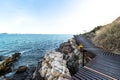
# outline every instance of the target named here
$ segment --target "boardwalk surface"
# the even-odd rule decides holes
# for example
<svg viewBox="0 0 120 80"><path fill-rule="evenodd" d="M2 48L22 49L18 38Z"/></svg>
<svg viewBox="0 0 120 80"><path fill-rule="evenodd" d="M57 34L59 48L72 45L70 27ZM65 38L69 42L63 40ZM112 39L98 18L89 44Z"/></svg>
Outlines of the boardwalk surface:
<svg viewBox="0 0 120 80"><path fill-rule="evenodd" d="M105 51L96 47L91 43L89 39L88 39L84 36L76 36L75 38L78 44L82 44L83 45L83 49L90 53L94 54L95 55L97 56L83 67L81 67L77 73L73 76L72 76L71 80L120 80L120 55L115 54L109 51Z"/></svg>

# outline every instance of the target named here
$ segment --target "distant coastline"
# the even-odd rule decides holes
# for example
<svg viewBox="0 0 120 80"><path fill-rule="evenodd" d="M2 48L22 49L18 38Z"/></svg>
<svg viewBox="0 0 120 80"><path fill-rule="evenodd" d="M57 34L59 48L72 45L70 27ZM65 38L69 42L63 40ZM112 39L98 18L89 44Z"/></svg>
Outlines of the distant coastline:
<svg viewBox="0 0 120 80"><path fill-rule="evenodd" d="M0 33L1 36L1 34L4 35L12 34L15 35L76 35L74 34L52 34L40 33Z"/></svg>
<svg viewBox="0 0 120 80"><path fill-rule="evenodd" d="M0 33L0 34L5 35L9 33L7 33Z"/></svg>

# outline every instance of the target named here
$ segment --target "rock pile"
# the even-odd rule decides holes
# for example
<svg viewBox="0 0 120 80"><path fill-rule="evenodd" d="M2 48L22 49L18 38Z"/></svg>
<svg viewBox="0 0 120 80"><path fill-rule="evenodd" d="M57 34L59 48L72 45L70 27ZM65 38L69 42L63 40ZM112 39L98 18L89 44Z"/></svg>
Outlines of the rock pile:
<svg viewBox="0 0 120 80"><path fill-rule="evenodd" d="M43 60L39 61L36 70L33 75L33 80L70 80L72 74L73 76L78 70L81 66L82 62L82 53L79 51L78 46L76 43L75 39L73 38L69 40L68 41L61 44L59 48L56 49L56 51L46 52L45 56L44 56Z"/></svg>
<svg viewBox="0 0 120 80"><path fill-rule="evenodd" d="M39 73L40 73L42 77L44 77L45 80L68 80L72 77L71 76L68 69L66 65L66 60L63 59L63 54L59 52L46 52L44 59L42 63L42 66L40 70L39 69Z"/></svg>
<svg viewBox="0 0 120 80"><path fill-rule="evenodd" d="M64 53L63 56L65 57L63 57L67 62L67 66L72 76L73 75L78 71L78 70L82 63L82 54L79 50L75 40L73 37L72 39L70 39L66 42L62 43L58 49L55 50L63 53Z"/></svg>
<svg viewBox="0 0 120 80"><path fill-rule="evenodd" d="M56 51L67 54L72 52L73 50L73 49L69 41L67 42L65 42L59 45L61 46L57 49L56 50Z"/></svg>

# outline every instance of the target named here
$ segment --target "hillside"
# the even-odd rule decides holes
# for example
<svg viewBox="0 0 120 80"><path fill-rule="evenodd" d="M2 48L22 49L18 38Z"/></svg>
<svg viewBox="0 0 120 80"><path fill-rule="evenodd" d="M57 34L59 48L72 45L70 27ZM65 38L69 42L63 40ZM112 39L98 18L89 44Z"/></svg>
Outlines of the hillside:
<svg viewBox="0 0 120 80"><path fill-rule="evenodd" d="M89 33L89 34L92 33L92 36L90 36L93 43L97 46L106 50L109 50L117 54L120 54L120 18L119 16L116 20L109 24L101 26L99 26L94 29L90 32Z"/></svg>

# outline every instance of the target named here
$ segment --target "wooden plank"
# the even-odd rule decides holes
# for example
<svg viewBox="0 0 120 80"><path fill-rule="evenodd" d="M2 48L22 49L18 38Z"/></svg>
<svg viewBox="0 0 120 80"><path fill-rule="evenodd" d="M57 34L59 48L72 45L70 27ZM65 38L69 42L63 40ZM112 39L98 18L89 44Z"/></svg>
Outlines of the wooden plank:
<svg viewBox="0 0 120 80"><path fill-rule="evenodd" d="M86 66L83 67L87 69L88 69L99 74L109 78L111 80L118 80L115 78L110 76L100 72L93 69Z"/></svg>
<svg viewBox="0 0 120 80"><path fill-rule="evenodd" d="M91 71L84 68L81 72L81 70L77 73L82 72L84 74L88 75L97 80L103 80L101 79L105 78Z"/></svg>
<svg viewBox="0 0 120 80"><path fill-rule="evenodd" d="M83 49L90 53L94 54L95 55L96 55L95 59L94 59L87 64L88 65L84 67L87 69L85 73L84 71L85 71L83 67L75 76L79 78L80 77L82 77L84 79L88 78L89 79L96 78L100 77L98 78L107 78L113 80L115 80L120 79L120 55L115 54L109 51L106 51L98 48L93 45L91 41L84 36L76 36L75 38L77 43L79 44L79 43L83 45L84 46ZM91 75L96 74L95 77ZM92 73L93 72L95 73Z"/></svg>

